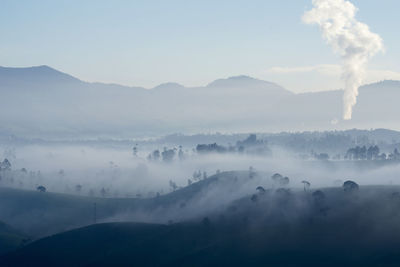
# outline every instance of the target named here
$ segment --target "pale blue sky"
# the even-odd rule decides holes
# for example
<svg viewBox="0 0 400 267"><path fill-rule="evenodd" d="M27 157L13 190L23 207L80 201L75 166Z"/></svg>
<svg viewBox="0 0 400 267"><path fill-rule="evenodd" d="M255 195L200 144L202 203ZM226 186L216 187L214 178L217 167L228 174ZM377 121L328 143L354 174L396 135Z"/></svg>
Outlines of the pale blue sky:
<svg viewBox="0 0 400 267"><path fill-rule="evenodd" d="M334 69L339 60L321 38L318 27L302 24L301 15L311 7L311 0L289 0L217 1L213 0L191 1L157 1L153 0L133 1L74 1L44 1L2 0L0 4L0 65L16 67L38 65L48 65L87 81L97 81L149 87L165 82L175 81L187 86L205 85L215 79L243 74L277 82L297 92L333 89L341 86L339 75L317 71L295 71L288 73L279 73L270 69L276 67L299 68L329 65L330 69ZM371 30L381 35L384 40L386 52L375 57L369 65L372 72L369 79L400 78L400 38L398 33L400 2L395 0L352 0L359 9L357 18L370 26Z"/></svg>

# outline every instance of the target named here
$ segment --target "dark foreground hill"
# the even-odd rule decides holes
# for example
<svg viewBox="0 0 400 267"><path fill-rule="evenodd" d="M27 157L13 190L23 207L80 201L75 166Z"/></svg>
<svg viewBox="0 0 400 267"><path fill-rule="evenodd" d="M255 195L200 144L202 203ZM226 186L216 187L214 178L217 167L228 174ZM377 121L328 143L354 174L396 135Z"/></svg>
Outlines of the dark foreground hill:
<svg viewBox="0 0 400 267"><path fill-rule="evenodd" d="M6 224L2 222L0 222L0 255L1 255L20 247L26 244L30 240L27 235L26 235Z"/></svg>
<svg viewBox="0 0 400 267"><path fill-rule="evenodd" d="M74 230L39 240L25 247L0 258L0 266L397 266L400 261L400 256L397 252L399 242L394 243L383 240L369 240L363 237L363 229L358 229L350 222L346 225L331 226L327 229L314 229L313 224L298 226L295 232L288 224L271 226L271 224L256 228L243 222L227 224L219 222L209 222L205 220L201 223L185 223L170 225L162 225L127 223L118 223L98 224Z"/></svg>
<svg viewBox="0 0 400 267"><path fill-rule="evenodd" d="M327 188L297 192L282 188L261 190L251 196L242 198L232 202L224 209L211 213L206 217L168 224L116 223L96 224L44 238L0 258L0 266L186 266L400 266L400 256L397 251L400 244L400 198L399 187L391 186L365 186L358 189Z"/></svg>

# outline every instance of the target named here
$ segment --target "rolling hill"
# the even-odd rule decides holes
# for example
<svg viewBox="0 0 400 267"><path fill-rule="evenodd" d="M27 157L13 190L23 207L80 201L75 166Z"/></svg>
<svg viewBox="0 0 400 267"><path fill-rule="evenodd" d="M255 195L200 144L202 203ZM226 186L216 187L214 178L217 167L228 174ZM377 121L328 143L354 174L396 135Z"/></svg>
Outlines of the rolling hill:
<svg viewBox="0 0 400 267"><path fill-rule="evenodd" d="M24 266L28 265L41 266L125 266L129 265L150 266L311 266L397 266L400 261L400 257L397 251L400 244L399 227L399 217L396 212L399 202L398 187L364 186L359 191L345 192L340 188L323 188L318 191L302 192L293 192L282 190L259 192L257 199L245 197L233 202L226 210L201 218L173 224L113 223L97 224L46 237L8 254L0 258L0 266Z"/></svg>
<svg viewBox="0 0 400 267"><path fill-rule="evenodd" d="M208 179L199 181L189 186L161 196L152 198L109 198L91 197L47 192L45 193L0 187L0 219L16 228L28 233L32 237L37 238L91 224L95 222L94 204L96 203L96 222L129 221L163 223L170 221L182 221L199 217L226 207L232 201L254 192L259 180L255 178L250 181L248 171L241 172L223 172L217 175L210 176ZM224 194L224 198L220 198L220 194Z"/></svg>

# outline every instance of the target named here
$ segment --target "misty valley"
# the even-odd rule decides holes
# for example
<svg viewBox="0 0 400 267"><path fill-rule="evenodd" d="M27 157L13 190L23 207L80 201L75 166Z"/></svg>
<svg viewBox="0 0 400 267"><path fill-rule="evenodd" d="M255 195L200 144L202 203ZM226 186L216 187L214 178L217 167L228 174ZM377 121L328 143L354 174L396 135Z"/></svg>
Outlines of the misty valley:
<svg viewBox="0 0 400 267"><path fill-rule="evenodd" d="M395 249L400 243L400 217L398 211L400 204L400 185L397 180L400 167L400 132L380 129L371 131L360 130L266 134L208 134L188 135L178 134L143 140L112 140L48 141L10 137L1 139L3 154L0 173L0 242L1 264L6 266L33 265L132 265L207 265L222 264L291 266L297 262L306 262L311 266L352 266L361 262L366 266L373 266L379 263L392 264L399 260Z"/></svg>
<svg viewBox="0 0 400 267"><path fill-rule="evenodd" d="M398 32L400 1L322 0L138 1L85 1L1 0L0 12L0 267L182 266L299 267L400 267L400 40Z"/></svg>

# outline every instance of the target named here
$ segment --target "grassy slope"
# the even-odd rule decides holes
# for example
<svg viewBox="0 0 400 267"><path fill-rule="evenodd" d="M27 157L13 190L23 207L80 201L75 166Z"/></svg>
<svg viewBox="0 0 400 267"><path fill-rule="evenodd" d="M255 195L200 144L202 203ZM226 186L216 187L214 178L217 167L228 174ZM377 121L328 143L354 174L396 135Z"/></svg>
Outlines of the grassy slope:
<svg viewBox="0 0 400 267"><path fill-rule="evenodd" d="M247 198L240 199L231 204L237 208L229 208L221 214L210 215L210 223L190 222L168 225L124 223L97 224L44 238L2 258L0 264L7 266L39 265L76 266L127 265L150 266L159 265L182 266L230 265L311 266L398 266L400 262L398 251L400 244L400 216L398 212L400 205L400 196L391 194L400 187L379 186L361 187L360 192L346 193L338 188L321 189L325 192L326 199L315 198L311 192L300 192L281 195L268 191L254 202Z"/></svg>
<svg viewBox="0 0 400 267"><path fill-rule="evenodd" d="M52 234L91 224L94 222L94 202L97 206L97 221L99 222L112 220L113 216L136 211L143 211L148 212L156 210L162 210L170 207L174 207L195 197L214 183L221 180L228 182L237 176L245 178L248 172L225 172L218 175L210 176L207 180L203 180L171 193L155 198L148 199L126 198L98 198L47 192L44 193L33 191L5 188L0 188L0 219L11 225L29 234L34 237L41 237Z"/></svg>
<svg viewBox="0 0 400 267"><path fill-rule="evenodd" d="M25 243L29 241L29 238L24 234L14 229L8 225L2 222L0 222L0 255L1 255L18 248L25 244Z"/></svg>
<svg viewBox="0 0 400 267"><path fill-rule="evenodd" d="M52 265L57 266L91 265L95 266L104 265L120 265L136 263L139 267L150 263L151 265L169 262L173 262L178 255L186 255L197 249L201 249L206 245L208 240L205 228L200 225L175 225L171 226L151 224L123 223L110 223L106 224L99 224L78 229L45 238L33 243L1 260L0 264L8 266L32 265Z"/></svg>
<svg viewBox="0 0 400 267"><path fill-rule="evenodd" d="M357 240L361 231L356 231L345 239L340 235L340 231L336 229L323 234L318 230L313 230L302 228L303 234L294 234L284 225L258 231L256 233L240 224L227 226L216 223L209 226L202 224L190 224L158 225L127 223L109 223L90 226L55 235L42 239L14 252L0 258L0 266L154 266L252 266L256 265L265 266L378 266L398 266L400 259L397 250L399 243L389 246L381 242L377 244L363 244L364 240Z"/></svg>

